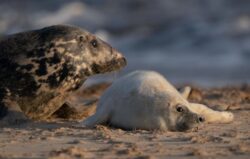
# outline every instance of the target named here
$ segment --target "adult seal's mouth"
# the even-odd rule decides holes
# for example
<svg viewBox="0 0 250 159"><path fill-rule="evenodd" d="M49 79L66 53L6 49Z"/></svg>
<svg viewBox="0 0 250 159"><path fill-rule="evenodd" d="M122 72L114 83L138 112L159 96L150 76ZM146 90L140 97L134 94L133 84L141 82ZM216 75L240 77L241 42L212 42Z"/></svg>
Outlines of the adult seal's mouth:
<svg viewBox="0 0 250 159"><path fill-rule="evenodd" d="M104 73L108 72L117 71L121 69L127 65L127 61L125 57L119 52L115 49L111 47L111 54L112 58L109 59L99 63L95 63L95 62L91 65L91 69L94 73L98 74L100 73Z"/></svg>
<svg viewBox="0 0 250 159"><path fill-rule="evenodd" d="M118 69L118 70L126 66L127 65L127 61L125 57L119 52L115 49L113 47L111 50L112 54L116 56L116 58L115 58L109 62L107 62L107 66L112 66L113 64L114 69Z"/></svg>
<svg viewBox="0 0 250 159"><path fill-rule="evenodd" d="M126 65L126 61L122 54L111 46L94 35L83 29L78 27L67 25L55 25L39 29L15 34L1 38L0 43L0 114L0 118L11 115L7 100L14 101L26 115L33 119L45 119L51 115L64 105L67 97L69 96L81 86L88 77L100 73L104 73L118 70L122 68ZM4 90L8 90L8 92L2 91Z"/></svg>
<svg viewBox="0 0 250 159"><path fill-rule="evenodd" d="M102 73L116 71L121 69L127 65L127 61L125 57L120 57L122 58L114 59L112 60L99 65L99 64L94 63L93 65L92 63L92 71L96 73Z"/></svg>
<svg viewBox="0 0 250 159"><path fill-rule="evenodd" d="M122 68L126 66L127 65L127 61L125 57L121 57L123 58L119 58L117 61L117 64L119 68Z"/></svg>

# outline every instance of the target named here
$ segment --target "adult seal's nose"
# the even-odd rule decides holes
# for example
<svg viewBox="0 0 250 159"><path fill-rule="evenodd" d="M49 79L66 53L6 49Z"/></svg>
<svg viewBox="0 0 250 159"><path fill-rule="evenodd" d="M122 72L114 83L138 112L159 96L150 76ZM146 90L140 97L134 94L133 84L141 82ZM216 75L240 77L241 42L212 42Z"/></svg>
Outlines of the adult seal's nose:
<svg viewBox="0 0 250 159"><path fill-rule="evenodd" d="M121 59L121 63L124 67L125 66L127 65L127 61L125 57L122 57Z"/></svg>
<svg viewBox="0 0 250 159"><path fill-rule="evenodd" d="M115 55L119 65L122 67L126 66L127 65L127 61L125 57L118 51L114 48L111 48L111 51L113 55Z"/></svg>

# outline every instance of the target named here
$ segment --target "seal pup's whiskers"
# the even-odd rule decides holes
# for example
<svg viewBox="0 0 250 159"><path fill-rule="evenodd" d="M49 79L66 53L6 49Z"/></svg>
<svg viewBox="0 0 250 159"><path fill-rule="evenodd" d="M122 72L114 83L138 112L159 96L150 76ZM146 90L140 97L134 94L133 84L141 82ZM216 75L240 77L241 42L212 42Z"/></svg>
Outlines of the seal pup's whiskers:
<svg viewBox="0 0 250 159"><path fill-rule="evenodd" d="M96 113L85 120L81 124L88 127L93 127L98 124L105 124L109 123L112 126L130 130L137 129L156 130L184 131L189 130L197 126L204 121L217 122L215 121L224 122L232 121L233 117L232 113L215 111L203 105L194 103L190 103L185 99L188 97L191 88L186 89L181 95L174 86L169 83L163 76L156 72L152 71L135 71L115 81L103 94L97 105Z"/></svg>

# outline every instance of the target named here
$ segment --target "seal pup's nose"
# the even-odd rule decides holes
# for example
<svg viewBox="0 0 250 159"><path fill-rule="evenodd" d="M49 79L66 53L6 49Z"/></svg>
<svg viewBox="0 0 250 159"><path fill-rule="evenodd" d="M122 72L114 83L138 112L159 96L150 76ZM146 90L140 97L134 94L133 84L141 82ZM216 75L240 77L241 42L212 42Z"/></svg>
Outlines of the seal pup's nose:
<svg viewBox="0 0 250 159"><path fill-rule="evenodd" d="M198 116L197 122L200 123L201 123L205 122L205 118L202 116Z"/></svg>

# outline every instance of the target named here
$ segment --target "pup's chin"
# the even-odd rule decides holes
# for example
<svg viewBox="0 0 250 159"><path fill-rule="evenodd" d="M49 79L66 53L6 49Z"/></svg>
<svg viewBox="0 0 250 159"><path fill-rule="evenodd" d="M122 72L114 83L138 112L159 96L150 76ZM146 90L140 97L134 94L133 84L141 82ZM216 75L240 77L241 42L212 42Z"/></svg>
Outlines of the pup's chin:
<svg viewBox="0 0 250 159"><path fill-rule="evenodd" d="M178 125L176 129L176 131L184 132L191 129L191 127L190 126L186 124L181 124L183 125Z"/></svg>
<svg viewBox="0 0 250 159"><path fill-rule="evenodd" d="M185 132L193 129L197 127L197 124L183 123L177 123L175 126L170 129L172 131Z"/></svg>

